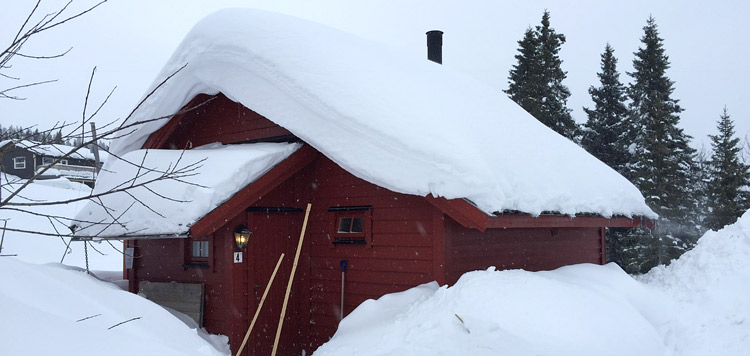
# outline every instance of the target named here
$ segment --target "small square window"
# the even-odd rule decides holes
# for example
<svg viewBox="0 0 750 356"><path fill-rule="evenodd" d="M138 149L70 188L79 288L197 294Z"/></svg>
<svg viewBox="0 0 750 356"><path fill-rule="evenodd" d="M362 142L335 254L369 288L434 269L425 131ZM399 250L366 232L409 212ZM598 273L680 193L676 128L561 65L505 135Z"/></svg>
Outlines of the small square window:
<svg viewBox="0 0 750 356"><path fill-rule="evenodd" d="M13 159L14 165L14 169L25 169L26 167L26 161L25 157L16 157Z"/></svg>
<svg viewBox="0 0 750 356"><path fill-rule="evenodd" d="M55 160L54 158L50 157L43 157L42 160L42 164L47 165L48 165L52 164Z"/></svg>
<svg viewBox="0 0 750 356"><path fill-rule="evenodd" d="M60 161L60 164L64 165L68 165L68 160L64 159Z"/></svg>
<svg viewBox="0 0 750 356"><path fill-rule="evenodd" d="M202 237L193 237L185 242L184 249L184 268L211 268L211 236L204 236Z"/></svg>
<svg viewBox="0 0 750 356"><path fill-rule="evenodd" d="M371 221L371 211L369 206L357 206L355 207L333 207L329 209L333 217L333 227L332 242L334 245L339 244L350 244L371 246L372 241L370 227Z"/></svg>
<svg viewBox="0 0 750 356"><path fill-rule="evenodd" d="M209 256L209 241L192 241L191 257L204 258L208 258Z"/></svg>

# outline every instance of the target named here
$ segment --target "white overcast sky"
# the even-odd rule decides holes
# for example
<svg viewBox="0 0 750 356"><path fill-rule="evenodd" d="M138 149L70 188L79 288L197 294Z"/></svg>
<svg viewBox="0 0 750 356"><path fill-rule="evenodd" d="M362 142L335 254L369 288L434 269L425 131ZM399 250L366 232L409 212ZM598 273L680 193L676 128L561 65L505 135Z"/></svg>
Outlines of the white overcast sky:
<svg viewBox="0 0 750 356"><path fill-rule="evenodd" d="M566 83L572 93L568 103L578 123L586 119L581 107L592 105L587 88L599 84L596 74L600 69L600 55L607 41L614 47L623 83L628 83L634 52L638 49L646 20L652 14L656 20L672 65L667 74L676 83L674 97L680 100L683 107L681 126L695 138L694 146L708 145L706 134L715 134L716 121L725 105L735 122L738 136L750 135L748 48L750 44L750 2L738 0L692 1L610 1L598 0L576 1L505 1L291 0L287 1L173 0L111 0L86 16L50 32L35 37L24 49L28 55L50 55L74 47L64 58L40 61L16 57L12 68L2 73L22 78L22 83L50 79L59 81L44 86L13 92L28 99L21 101L0 100L0 122L3 126L38 124L40 128L51 127L55 122L80 120L90 72L94 66L98 67L90 106L96 104L116 85L117 90L97 121L99 125L113 119L124 117L140 99L160 69L192 25L209 13L225 7L255 7L306 18L402 49L409 55L426 57L424 32L433 29L445 30L443 53L444 65L469 74L501 90L507 88L507 77L517 51L517 43L527 27L539 24L543 10L550 10L552 26L568 38L561 51L564 70L568 72ZM0 14L0 45L5 48L36 0L12 0L3 4ZM42 12L48 12L66 3L61 0L44 0ZM74 0L71 10L81 9L97 2L92 0ZM0 88L14 87L15 83L0 77Z"/></svg>

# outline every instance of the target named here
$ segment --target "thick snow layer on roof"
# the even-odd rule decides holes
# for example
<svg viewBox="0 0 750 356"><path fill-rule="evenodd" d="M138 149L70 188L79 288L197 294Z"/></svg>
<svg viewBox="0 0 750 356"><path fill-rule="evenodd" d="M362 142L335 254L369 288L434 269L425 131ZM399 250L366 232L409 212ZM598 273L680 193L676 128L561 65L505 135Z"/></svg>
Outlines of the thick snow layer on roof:
<svg viewBox="0 0 750 356"><path fill-rule="evenodd" d="M565 214L588 213L656 216L646 205L640 192L624 178L571 142L545 127L499 91L423 58L410 58L388 47L318 24L292 17L249 9L230 9L217 12L200 21L185 38L154 83L154 88L183 66L188 65L148 98L131 119L130 123L173 114L199 93L215 94L220 92L291 131L351 173L374 184L402 193L469 199L485 212L516 210L533 214L554 210ZM167 122L163 120L143 124L132 134L113 143L112 150L118 154L140 148L150 134Z"/></svg>
<svg viewBox="0 0 750 356"><path fill-rule="evenodd" d="M94 180L96 177L96 173L93 166L90 170L70 169L70 166L62 165L56 165L55 168L49 168L44 172L43 177L61 177L77 179ZM41 167L37 170L39 171L45 167Z"/></svg>
<svg viewBox="0 0 750 356"><path fill-rule="evenodd" d="M16 143L17 147L23 147L36 154L51 157L61 157L77 148L77 147L59 144L43 144L36 142L25 140L23 140ZM81 148L67 157L71 158L78 159L95 160L95 155L87 148ZM100 149L99 153L100 157L100 161L104 162L108 157L108 153Z"/></svg>
<svg viewBox="0 0 750 356"><path fill-rule="evenodd" d="M242 188L254 181L299 148L301 144L273 143L261 143L241 145L228 145L212 144L185 151L177 150L138 150L127 153L122 158L109 160L107 168L102 170L94 190L94 195L120 190L132 186L126 191L103 195L100 200L87 203L77 215L77 235L84 236L170 235L187 233L189 226L228 199Z"/></svg>

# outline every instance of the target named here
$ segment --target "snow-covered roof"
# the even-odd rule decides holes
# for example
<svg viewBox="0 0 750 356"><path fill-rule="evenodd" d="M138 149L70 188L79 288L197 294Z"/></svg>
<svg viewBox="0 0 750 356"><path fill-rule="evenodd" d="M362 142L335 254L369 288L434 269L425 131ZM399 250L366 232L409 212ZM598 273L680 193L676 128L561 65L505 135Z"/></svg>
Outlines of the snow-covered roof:
<svg viewBox="0 0 750 356"><path fill-rule="evenodd" d="M17 147L22 147L36 154L51 157L61 157L75 149L77 147L59 144L44 144L37 142L26 140L22 140L17 142L16 143ZM81 148L67 157L77 159L94 160L95 158L94 154L87 148ZM100 161L104 162L108 158L109 154L101 149L99 152L100 157Z"/></svg>
<svg viewBox="0 0 750 356"><path fill-rule="evenodd" d="M44 172L43 177L62 177L74 179L90 180L92 181L96 179L96 174L95 167L89 167L91 168L86 170L78 169L70 169L70 166L62 165L57 165L53 168L49 168ZM37 170L38 172L45 168L44 166L40 166Z"/></svg>
<svg viewBox="0 0 750 356"><path fill-rule="evenodd" d="M76 234L80 236L149 236L186 234L191 224L198 220L297 150L302 145L283 143L256 143L258 144L230 145L212 144L185 151L179 150L138 150L127 153L120 159L113 158L100 173L93 192L94 196L132 186L127 192L118 192L107 194L87 203L76 216Z"/></svg>
<svg viewBox="0 0 750 356"><path fill-rule="evenodd" d="M422 196L430 194L451 198L466 198L486 213L513 210L536 215L548 210L565 214L594 213L609 216L614 214L656 216L645 203L641 193L623 177L573 143L545 127L501 92L478 81L422 58L412 58L391 48L318 24L289 16L248 9L229 9L217 12L200 21L184 39L153 84L152 89L183 66L188 65L149 97L129 121L135 122L173 114L197 95L222 93L292 132L354 175L372 183L397 192ZM168 121L162 120L143 124L133 133L114 142L111 147L113 153L120 154L140 148L149 135Z"/></svg>

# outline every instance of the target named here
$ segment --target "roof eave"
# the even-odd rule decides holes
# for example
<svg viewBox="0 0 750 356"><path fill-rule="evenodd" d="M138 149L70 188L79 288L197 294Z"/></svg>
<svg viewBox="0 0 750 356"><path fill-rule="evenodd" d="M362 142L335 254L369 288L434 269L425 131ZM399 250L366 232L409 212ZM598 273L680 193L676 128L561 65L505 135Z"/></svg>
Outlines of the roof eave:
<svg viewBox="0 0 750 356"><path fill-rule="evenodd" d="M89 241L112 240L118 240L122 241L129 240L144 240L167 239L182 239L190 237L188 232L180 232L178 233L150 234L136 235L131 235L127 234L123 235L108 235L110 236L100 235L88 236L76 235L71 238L72 241Z"/></svg>
<svg viewBox="0 0 750 356"><path fill-rule="evenodd" d="M259 200L262 197L290 178L318 157L319 152L310 146L306 144L274 167L262 176L240 190L232 197L201 218L190 227L189 233L193 236L202 236L213 233L236 215L238 211L242 211Z"/></svg>

